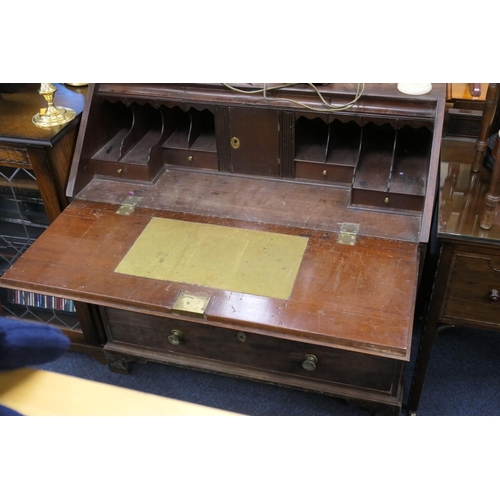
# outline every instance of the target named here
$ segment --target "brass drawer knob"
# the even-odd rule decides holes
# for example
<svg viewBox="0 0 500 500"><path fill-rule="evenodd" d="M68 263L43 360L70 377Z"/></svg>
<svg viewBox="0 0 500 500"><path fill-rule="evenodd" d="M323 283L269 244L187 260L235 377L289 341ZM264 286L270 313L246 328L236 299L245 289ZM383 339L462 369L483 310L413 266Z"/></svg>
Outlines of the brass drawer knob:
<svg viewBox="0 0 500 500"><path fill-rule="evenodd" d="M488 297L490 302L495 303L500 301L500 295L498 290L494 289L490 291Z"/></svg>
<svg viewBox="0 0 500 500"><path fill-rule="evenodd" d="M305 370L310 371L312 371L316 369L316 364L317 366L318 361L317 357L313 355L306 355L304 361L302 362L302 366Z"/></svg>
<svg viewBox="0 0 500 500"><path fill-rule="evenodd" d="M390 202L389 197L387 197L384 199L384 203L386 204L390 204L388 203Z"/></svg>
<svg viewBox="0 0 500 500"><path fill-rule="evenodd" d="M118 170L117 168L117 173L120 174L122 174L123 171L120 167Z"/></svg>
<svg viewBox="0 0 500 500"><path fill-rule="evenodd" d="M187 157L187 158L190 163L193 159L193 156L191 155Z"/></svg>
<svg viewBox="0 0 500 500"><path fill-rule="evenodd" d="M173 329L170 333L170 334L167 338L168 342L173 345L178 346L181 342L183 337L183 333L181 331Z"/></svg>
<svg viewBox="0 0 500 500"><path fill-rule="evenodd" d="M328 172L326 169L324 170L323 170L322 174L325 178L327 176Z"/></svg>

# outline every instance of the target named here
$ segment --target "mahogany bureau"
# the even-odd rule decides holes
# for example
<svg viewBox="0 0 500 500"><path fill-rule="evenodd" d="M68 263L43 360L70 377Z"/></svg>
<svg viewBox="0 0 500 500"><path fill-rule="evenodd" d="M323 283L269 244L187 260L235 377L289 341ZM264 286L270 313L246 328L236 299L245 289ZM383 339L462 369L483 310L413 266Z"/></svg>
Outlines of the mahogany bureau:
<svg viewBox="0 0 500 500"><path fill-rule="evenodd" d="M403 370L409 358L416 294L431 224L445 102L445 85L435 85L429 95L409 96L399 92L395 84L250 84L96 84L89 87L67 192L74 200L43 235L1 279L1 286L44 292L98 306L106 334L104 349L111 370L126 372L133 361L151 361L208 371L337 396L384 414L400 414Z"/></svg>

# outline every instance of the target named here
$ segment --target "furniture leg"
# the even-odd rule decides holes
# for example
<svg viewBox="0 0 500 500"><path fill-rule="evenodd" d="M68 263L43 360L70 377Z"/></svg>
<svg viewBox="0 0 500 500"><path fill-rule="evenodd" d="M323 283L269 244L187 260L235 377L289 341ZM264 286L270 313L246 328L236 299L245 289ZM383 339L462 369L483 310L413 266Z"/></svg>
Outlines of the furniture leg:
<svg viewBox="0 0 500 500"><path fill-rule="evenodd" d="M413 376L410 388L408 404L408 411L410 415L416 415L418 408L428 364L435 336L436 336L442 297L445 292L448 272L448 265L451 261L454 247L444 244L442 248L437 270L434 288L432 292L427 316L420 340ZM445 263L441 266L440 267L440 263Z"/></svg>
<svg viewBox="0 0 500 500"><path fill-rule="evenodd" d="M492 226L496 208L500 200L500 140L498 136L495 142L494 151L495 151L494 156L496 159L493 168L489 190L485 198L485 206L480 223L481 228L486 229L490 229Z"/></svg>
<svg viewBox="0 0 500 500"><path fill-rule="evenodd" d="M499 83L490 83L488 89L485 101L484 106L479 137L475 144L476 151L471 168L473 172L479 172L482 165L484 154L487 148L489 135L491 134L491 129L495 116L497 108L499 95Z"/></svg>
<svg viewBox="0 0 500 500"><path fill-rule="evenodd" d="M119 355L113 354L106 351L106 357L109 370L114 373L123 374L129 374L131 371L131 361Z"/></svg>

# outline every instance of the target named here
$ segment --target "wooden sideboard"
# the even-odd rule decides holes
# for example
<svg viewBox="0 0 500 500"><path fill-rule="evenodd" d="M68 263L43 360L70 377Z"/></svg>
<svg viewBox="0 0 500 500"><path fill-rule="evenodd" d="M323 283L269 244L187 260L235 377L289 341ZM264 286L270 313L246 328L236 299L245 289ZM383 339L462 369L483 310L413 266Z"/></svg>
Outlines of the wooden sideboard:
<svg viewBox="0 0 500 500"><path fill-rule="evenodd" d="M134 361L161 362L308 390L347 399L379 413L400 414L403 372L409 358L416 294L431 225L446 94L444 85L437 85L425 96L409 96L399 93L395 84L367 84L356 99L357 84L324 84L316 89L306 84L287 86L269 83L264 96L261 84L98 84L90 85L66 193L74 200L40 238L1 279L1 286L51 294L98 306L106 337L104 349L111 370L126 372Z"/></svg>
<svg viewBox="0 0 500 500"><path fill-rule="evenodd" d="M487 230L482 228L480 224L485 205L485 196L489 189L492 174L487 168L481 168L479 172L472 171L471 166L475 155L474 144L471 142L468 154L458 147L459 155L455 154L451 142L444 155L441 165L441 174L438 209L437 236L440 243L440 252L436 267L435 279L425 325L419 347L409 400L409 412L416 415L425 383L425 377L435 336L443 329L458 326L466 326L491 330L500 330L500 211L496 211L491 228Z"/></svg>
<svg viewBox="0 0 500 500"><path fill-rule="evenodd" d="M47 128L36 127L32 122L32 117L47 104L38 92L40 84L27 84L19 87L15 92L0 94L0 258L3 274L57 217L69 203L65 193L82 112L84 107L86 88L72 88L56 83L55 104L73 109L78 116L66 125ZM103 336L99 334L95 325L99 321L92 306L65 301L41 294L17 290L8 291L2 290L2 313L27 320L47 322L61 328L73 340L73 348L90 353L103 361L102 349L92 347L103 345Z"/></svg>

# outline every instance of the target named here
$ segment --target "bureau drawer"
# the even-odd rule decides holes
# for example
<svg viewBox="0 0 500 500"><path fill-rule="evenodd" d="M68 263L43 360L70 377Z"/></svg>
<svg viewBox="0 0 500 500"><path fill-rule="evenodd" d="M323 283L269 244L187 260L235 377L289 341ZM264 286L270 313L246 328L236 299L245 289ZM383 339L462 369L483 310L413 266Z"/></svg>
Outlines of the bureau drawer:
<svg viewBox="0 0 500 500"><path fill-rule="evenodd" d="M301 179L307 179L336 183L343 183L347 184L351 183L353 175L354 167L342 165L334 165L323 163L316 163L301 161L295 161L296 178Z"/></svg>
<svg viewBox="0 0 500 500"><path fill-rule="evenodd" d="M359 387L384 392L393 392L401 370L402 362L394 359L347 351L290 340L187 321L153 316L115 309L105 308L109 324L107 333L110 341L145 347L170 354L178 354L235 364L246 367Z"/></svg>
<svg viewBox="0 0 500 500"><path fill-rule="evenodd" d="M351 195L351 205L369 206L382 208L403 210L420 211L423 209L424 200L423 196L405 194L389 192L374 191L367 189L361 189L353 188Z"/></svg>
<svg viewBox="0 0 500 500"><path fill-rule="evenodd" d="M164 158L167 165L190 167L197 168L214 170L218 170L218 157L216 152L196 151L188 150L164 149Z"/></svg>
<svg viewBox="0 0 500 500"><path fill-rule="evenodd" d="M468 320L488 326L498 326L500 322L500 303L498 295L500 291L500 255L493 255L469 253L455 253L448 290L442 313L444 317Z"/></svg>

